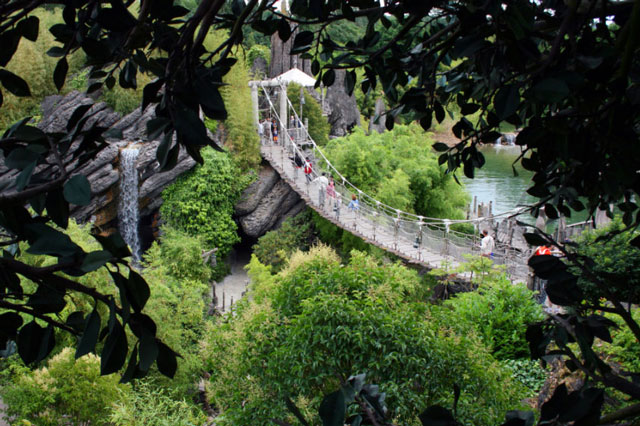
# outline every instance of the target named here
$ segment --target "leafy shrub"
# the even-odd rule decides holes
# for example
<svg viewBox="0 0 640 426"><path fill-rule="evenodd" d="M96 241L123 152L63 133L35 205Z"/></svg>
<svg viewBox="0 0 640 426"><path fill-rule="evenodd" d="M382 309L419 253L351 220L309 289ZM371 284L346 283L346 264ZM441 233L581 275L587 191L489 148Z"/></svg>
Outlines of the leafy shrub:
<svg viewBox="0 0 640 426"><path fill-rule="evenodd" d="M303 107L303 112L302 119L308 119L308 131L311 137L318 145L322 146L326 145L331 128L326 117L322 115L322 107L305 89L304 96L305 103ZM300 94L301 86L294 84L290 84L287 89L287 95L295 111L299 114L300 108Z"/></svg>
<svg viewBox="0 0 640 426"><path fill-rule="evenodd" d="M640 373L640 343L629 328L620 317L612 315L608 315L609 318L617 323L619 328L612 330L612 343L602 342L602 350L612 357L615 362L619 363L624 370L636 373ZM640 311L637 307L632 310L632 316L636 323L640 323Z"/></svg>
<svg viewBox="0 0 640 426"><path fill-rule="evenodd" d="M637 234L633 232L617 233L626 227L618 216L609 226L587 232L583 232L577 240L578 245L576 249L577 254L588 257L593 260L592 270L594 274L608 285L608 289L616 299L633 303L640 303L640 250L629 243ZM586 299L597 305L600 298L605 297L602 291L591 281L587 279L579 271L573 270L579 277L578 284L585 294Z"/></svg>
<svg viewBox="0 0 640 426"><path fill-rule="evenodd" d="M50 11L38 9L30 13L40 19L39 36L35 42L22 38L15 54L6 69L22 77L29 85L32 97L16 97L7 91L3 91L3 100L0 112L0 131L6 128L12 123L29 115L36 116L40 115L40 103L45 97L57 92L52 76L58 59L49 56L45 53L54 43L54 36L47 30L55 24L62 22L61 9ZM68 57L69 70L68 75L73 75L79 71L84 60L84 54L78 52Z"/></svg>
<svg viewBox="0 0 640 426"><path fill-rule="evenodd" d="M395 421L401 424L414 424L417 414L428 405L435 403L451 406L453 383L457 384L463 389L458 412L467 423L482 425L493 424L502 417L504 410L518 405L523 390L512 383L486 350L477 347L474 340L451 332L448 327L426 315L426 305L414 302L418 279L415 273L397 264L380 266L372 258L360 253L353 253L349 264L341 265L336 254L326 247L313 247L308 253L296 252L287 267L275 276L268 274L268 267L258 267L255 256L250 268L253 283L260 291L260 302L243 301L233 315L208 332L203 348L203 355L212 371L212 378L207 386L209 399L223 412L216 420L219 425L249 424L256 425L269 424L271 418L289 418L284 401L289 396L305 414L316 413L321 397L337 388L341 380L354 373L364 373L384 390Z"/></svg>
<svg viewBox="0 0 640 426"><path fill-rule="evenodd" d="M136 77L137 83L137 89L126 89L117 84L115 84L111 90L104 85L100 99L108 105L115 111L125 116L141 106L143 90L148 83L152 81L152 77L146 73L138 72Z"/></svg>
<svg viewBox="0 0 640 426"><path fill-rule="evenodd" d="M510 282L506 275L487 274L477 291L458 294L453 298L445 301L444 306L452 311L445 314L450 324L462 334L473 332L477 333L485 344L490 348L497 359L513 359L529 356L529 350L525 335L527 325L544 319L544 314L540 305L534 300L532 292L528 290L524 284Z"/></svg>
<svg viewBox="0 0 640 426"><path fill-rule="evenodd" d="M246 54L247 60L249 67L253 66L254 62L258 57L263 58L266 62L268 68L271 60L271 52L269 47L264 45L257 44L250 47ZM261 78L265 76L256 76L256 78Z"/></svg>
<svg viewBox="0 0 640 426"><path fill-rule="evenodd" d="M396 125L393 131L368 135L358 127L348 136L331 140L325 148L327 156L334 166L358 188L377 197L383 202L394 207L430 217L463 218L468 198L463 188L455 182L451 174L446 174L444 168L438 164L438 155L432 149L432 141L429 135L415 124L408 126Z"/></svg>
<svg viewBox="0 0 640 426"><path fill-rule="evenodd" d="M120 401L114 407L110 417L112 424L119 426L198 426L206 423L206 416L194 405L183 400L177 400L170 397L164 391L148 381L141 381L136 384L135 390L126 398Z"/></svg>
<svg viewBox="0 0 640 426"><path fill-rule="evenodd" d="M501 365L508 369L511 373L511 377L521 383L530 390L530 395L534 396L538 394L542 388L548 376L547 371L540 366L540 361L526 358L521 358L517 359L509 359L501 361Z"/></svg>
<svg viewBox="0 0 640 426"><path fill-rule="evenodd" d="M109 413L114 405L130 397L130 386L119 384L119 375L100 376L100 358L90 353L76 360L74 358L74 349L64 348L61 352L50 359L45 367L32 371L25 367L14 367L12 379L0 389L3 401L7 404L7 414L12 417L27 420L37 425L48 426L67 424L71 421L75 424L109 425Z"/></svg>
<svg viewBox="0 0 640 426"><path fill-rule="evenodd" d="M205 284L209 282L212 276L212 270L209 264L205 264L201 256L205 244L201 236L192 236L170 226L165 225L161 229L162 236L160 242L156 241L145 255L145 259L147 266L152 268L157 267L163 268L163 272L178 280L188 279L198 281Z"/></svg>
<svg viewBox="0 0 640 426"><path fill-rule="evenodd" d="M249 69L244 59L239 59L232 69L223 79L226 84L220 91L228 112L228 117L224 122L224 127L226 131L226 137L225 144L233 155L234 161L241 170L247 170L255 168L260 164L261 160L259 135L253 121L251 93L248 85L249 79Z"/></svg>
<svg viewBox="0 0 640 426"><path fill-rule="evenodd" d="M298 249L305 251L309 248L312 238L312 230L310 220L310 213L306 212L285 220L280 228L276 230L267 232L266 234L259 238L257 244L252 247L253 253L261 263L272 266L274 272L278 272L285 264L291 253Z"/></svg>
<svg viewBox="0 0 640 426"><path fill-rule="evenodd" d="M164 202L160 210L164 220L173 227L190 235L202 237L207 249L218 248L217 256L220 260L229 253L233 245L241 240L237 234L237 226L232 217L234 204L243 189L249 182L249 177L240 173L227 154L218 152L209 148L202 151L205 162L194 170L181 176L171 185L163 191ZM223 265L219 262L218 274Z"/></svg>

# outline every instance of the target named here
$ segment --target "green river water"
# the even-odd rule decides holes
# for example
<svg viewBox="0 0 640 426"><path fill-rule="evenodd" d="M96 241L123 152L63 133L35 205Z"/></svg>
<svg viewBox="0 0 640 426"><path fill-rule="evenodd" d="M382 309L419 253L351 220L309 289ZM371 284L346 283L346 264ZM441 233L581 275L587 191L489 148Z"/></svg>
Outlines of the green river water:
<svg viewBox="0 0 640 426"><path fill-rule="evenodd" d="M511 210L517 207L535 202L535 198L525 192L531 185L532 172L523 169L519 163L515 165L518 175L514 176L512 165L522 151L518 145L483 145L480 150L485 157L486 163L481 169L475 171L475 179L469 179L464 176L461 169L458 174L470 195L473 204L473 197L477 196L478 203L486 203L493 202L493 213L497 214ZM567 223L573 223L586 220L586 212L573 213L571 218L568 218ZM526 214L521 216L520 220L530 223L534 223L535 219Z"/></svg>

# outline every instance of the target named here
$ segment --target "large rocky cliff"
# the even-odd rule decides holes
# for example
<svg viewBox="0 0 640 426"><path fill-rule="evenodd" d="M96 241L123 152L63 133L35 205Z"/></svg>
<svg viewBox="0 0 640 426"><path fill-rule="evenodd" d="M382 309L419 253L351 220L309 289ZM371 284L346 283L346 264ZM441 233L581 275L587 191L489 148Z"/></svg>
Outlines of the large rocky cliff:
<svg viewBox="0 0 640 426"><path fill-rule="evenodd" d="M108 233L116 229L120 182L119 157L120 150L133 144L140 150L136 163L139 179L139 201L140 217L144 218L156 213L163 202L161 192L179 176L195 166L196 162L181 149L177 164L171 171L160 172L155 156L159 140L147 141L146 132L146 123L153 113L153 105L143 112L138 109L123 117L112 111L104 102L96 102L85 94L75 91L63 96L47 96L42 105L42 120L37 126L47 132L63 132L72 113L80 105L93 105L88 113L93 115L86 125L98 124L123 135L121 139L107 139L107 147L87 163L71 163L71 154L79 142L75 142L65 160L65 165L71 174L84 174L89 180L92 192L91 204L84 206L71 205L71 214L79 222L91 222L102 232ZM269 230L277 228L285 218L295 214L304 208L304 204L297 195L268 164L264 163L261 167L256 181L244 191L242 198L236 207L236 215L243 232L250 237L259 237ZM13 181L17 176L0 163L0 184ZM221 137L219 133L213 136L217 143Z"/></svg>

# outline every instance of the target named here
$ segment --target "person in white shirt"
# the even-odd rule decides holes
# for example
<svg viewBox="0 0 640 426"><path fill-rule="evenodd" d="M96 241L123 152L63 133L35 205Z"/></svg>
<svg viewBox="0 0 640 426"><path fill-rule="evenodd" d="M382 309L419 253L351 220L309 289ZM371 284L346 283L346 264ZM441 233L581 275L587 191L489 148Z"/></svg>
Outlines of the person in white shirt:
<svg viewBox="0 0 640 426"><path fill-rule="evenodd" d="M495 242L493 238L486 229L482 231L483 237L481 241L481 249L480 247L481 256L491 258L495 246Z"/></svg>
<svg viewBox="0 0 640 426"><path fill-rule="evenodd" d="M318 196L320 207L324 209L325 199L325 194L327 186L329 182L326 176L326 173L322 173L322 175L313 180L313 183L315 183L318 185L319 197Z"/></svg>

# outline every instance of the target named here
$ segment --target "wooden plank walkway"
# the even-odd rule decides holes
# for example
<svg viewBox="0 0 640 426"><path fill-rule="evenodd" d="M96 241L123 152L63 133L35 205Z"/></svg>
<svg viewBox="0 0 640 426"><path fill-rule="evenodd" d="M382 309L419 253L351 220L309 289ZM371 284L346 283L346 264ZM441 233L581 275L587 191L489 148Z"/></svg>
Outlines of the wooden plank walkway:
<svg viewBox="0 0 640 426"><path fill-rule="evenodd" d="M342 203L337 211L333 208L334 200L325 196L325 204L321 207L319 185L315 183L308 183L302 169L297 169L289 155L281 145L263 144L261 150L263 156L289 185L295 190L306 203L310 207L327 220L370 243L402 258L408 262L426 267L430 269L446 267L450 269L459 266L458 261L452 256L442 253L436 253L421 244L416 248L414 241L407 238L400 232L378 223L361 211L354 211L347 207L348 201L342 193Z"/></svg>

